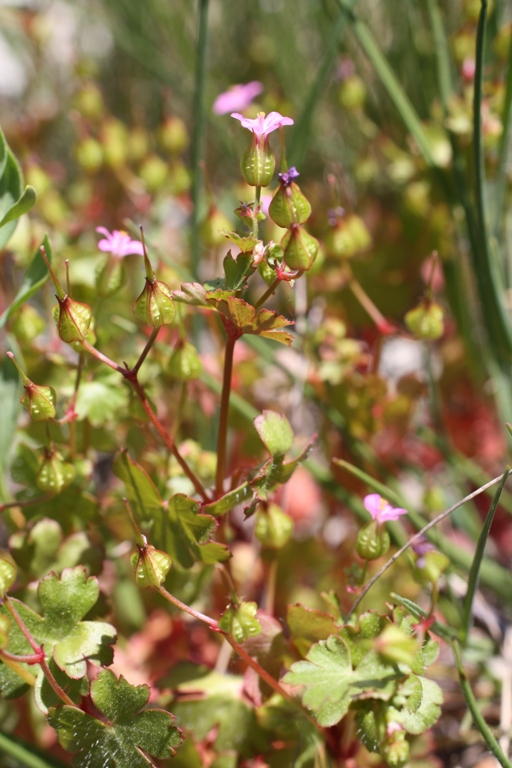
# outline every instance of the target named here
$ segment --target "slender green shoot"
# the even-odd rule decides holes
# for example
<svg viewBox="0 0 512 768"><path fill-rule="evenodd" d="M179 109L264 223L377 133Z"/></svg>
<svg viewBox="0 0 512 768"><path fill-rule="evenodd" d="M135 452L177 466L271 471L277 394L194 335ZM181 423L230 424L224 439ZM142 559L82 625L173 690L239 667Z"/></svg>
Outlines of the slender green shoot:
<svg viewBox="0 0 512 768"><path fill-rule="evenodd" d="M462 662L459 644L453 640L451 644L454 655L459 675L459 679L463 695L476 727L479 731L488 747L503 768L512 768L512 765L505 755L482 715L479 708L466 675Z"/></svg>
<svg viewBox="0 0 512 768"><path fill-rule="evenodd" d="M200 259L200 244L198 224L199 218L199 207L201 192L201 159L202 145L205 123L204 97L206 74L208 19L208 0L198 0L199 12L199 19L196 66L195 87L193 111L194 115L194 126L191 151L192 179L192 211L190 224L191 230L191 265L194 279L198 279L198 271Z"/></svg>
<svg viewBox="0 0 512 768"><path fill-rule="evenodd" d="M466 643L471 624L473 602L478 585L481 564L484 556L484 551L496 509L500 501L500 497L510 472L510 467L507 467L503 475L500 483L496 491L484 523L477 545L475 554L469 575L467 591L465 596L463 608L461 634L461 643Z"/></svg>
<svg viewBox="0 0 512 768"><path fill-rule="evenodd" d="M502 133L500 139L494 208L495 212L495 216L493 229L499 239L503 229L505 208L504 207L507 178L506 172L508 151L512 126L512 37L509 46L508 69L505 96L503 104L502 115Z"/></svg>
<svg viewBox="0 0 512 768"><path fill-rule="evenodd" d="M49 760L38 754L33 748L26 745L20 740L4 733L0 732L0 753L3 753L27 768L65 768L65 764L55 758Z"/></svg>

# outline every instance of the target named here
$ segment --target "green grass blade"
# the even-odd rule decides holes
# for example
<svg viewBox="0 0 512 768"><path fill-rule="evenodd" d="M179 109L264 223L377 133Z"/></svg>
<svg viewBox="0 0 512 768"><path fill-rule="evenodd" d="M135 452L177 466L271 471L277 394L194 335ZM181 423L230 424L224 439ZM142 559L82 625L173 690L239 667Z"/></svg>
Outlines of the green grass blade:
<svg viewBox="0 0 512 768"><path fill-rule="evenodd" d="M198 272L201 246L198 227L202 176L200 167L203 135L206 122L204 103L204 97L206 78L206 61L208 29L208 0L198 0L199 10L199 19L196 66L194 102L194 126L191 149L192 165L192 212L190 225L191 229L191 268L194 279L198 279Z"/></svg>
<svg viewBox="0 0 512 768"><path fill-rule="evenodd" d="M460 684L466 703L476 725L489 749L504 768L512 768L512 765L503 752L499 744L490 730L480 711L463 667L460 651L459 644L455 641L451 643L458 671Z"/></svg>
<svg viewBox="0 0 512 768"><path fill-rule="evenodd" d="M20 740L4 733L0 732L0 753L7 755L15 762L11 762L12 766L17 765L27 768L65 768L65 764L55 758L49 759L41 755L32 747L25 744Z"/></svg>
<svg viewBox="0 0 512 768"><path fill-rule="evenodd" d="M415 140L428 166L435 167L436 163L429 140L424 130L420 120L412 104L366 23L355 14L347 0L338 0L339 7L346 15L362 48L373 65L385 88L411 135Z"/></svg>
<svg viewBox="0 0 512 768"><path fill-rule="evenodd" d="M472 607L474 598L478 585L481 565L483 560L485 548L496 509L499 503L502 492L509 474L510 469L508 466L504 473L501 481L495 493L484 523L477 545L475 554L469 575L467 591L465 597L463 607L461 634L461 641L465 643L468 635L471 623Z"/></svg>

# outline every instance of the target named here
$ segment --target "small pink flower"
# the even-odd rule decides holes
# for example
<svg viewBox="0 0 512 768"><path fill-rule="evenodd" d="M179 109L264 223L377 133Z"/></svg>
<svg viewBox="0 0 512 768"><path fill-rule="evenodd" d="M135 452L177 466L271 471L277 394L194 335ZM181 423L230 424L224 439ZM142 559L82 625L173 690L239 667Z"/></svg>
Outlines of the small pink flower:
<svg viewBox="0 0 512 768"><path fill-rule="evenodd" d="M365 497L363 501L365 507L373 519L380 523L398 520L401 515L407 514L407 510L400 508L395 508L391 506L387 500L383 498L378 494L370 494Z"/></svg>
<svg viewBox="0 0 512 768"><path fill-rule="evenodd" d="M220 94L215 101L212 108L214 114L220 115L229 113L235 110L243 111L251 104L255 97L259 95L263 90L263 86L261 82L257 81L252 81L246 84L237 84L232 86L226 91Z"/></svg>
<svg viewBox="0 0 512 768"><path fill-rule="evenodd" d="M252 131L258 144L263 138L264 139L272 132L280 127L288 125L293 125L293 119L283 116L277 112L272 112L265 116L265 112L259 112L257 119L252 119L246 118L242 115L237 113L232 113L231 116L240 121L242 126Z"/></svg>
<svg viewBox="0 0 512 768"><path fill-rule="evenodd" d="M128 234L124 231L115 230L111 233L104 227L97 227L96 231L103 235L105 239L101 239L98 244L98 248L102 251L109 252L120 259L130 254L144 255L143 246L141 242L136 240L132 240Z"/></svg>

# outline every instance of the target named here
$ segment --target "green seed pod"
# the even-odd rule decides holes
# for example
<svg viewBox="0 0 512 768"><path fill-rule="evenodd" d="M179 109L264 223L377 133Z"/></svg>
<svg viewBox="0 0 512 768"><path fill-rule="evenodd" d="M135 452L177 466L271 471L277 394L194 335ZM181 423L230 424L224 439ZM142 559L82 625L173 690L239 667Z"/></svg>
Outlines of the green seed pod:
<svg viewBox="0 0 512 768"><path fill-rule="evenodd" d="M360 530L356 542L356 550L360 557L366 560L372 560L377 559L383 555L388 551L390 544L390 538L385 526L379 524L376 520L372 520L369 524Z"/></svg>
<svg viewBox="0 0 512 768"><path fill-rule="evenodd" d="M55 418L56 414L56 394L53 388L49 386L36 385L31 382L29 385L25 385L25 393L20 401L21 403L28 411L32 420L37 422L50 420Z"/></svg>
<svg viewBox="0 0 512 768"><path fill-rule="evenodd" d="M409 311L405 316L405 322L407 327L418 339L425 340L435 340L441 337L444 331L444 315L442 307L438 304L432 301L425 299L415 308Z"/></svg>
<svg viewBox="0 0 512 768"><path fill-rule="evenodd" d="M43 319L31 305L25 304L20 308L9 322L9 328L12 334L21 342L29 343L35 339L45 328L45 323Z"/></svg>
<svg viewBox="0 0 512 768"><path fill-rule="evenodd" d="M166 118L158 130L158 137L162 147L172 155L178 155L185 151L189 144L189 132L183 120L175 116L171 116Z"/></svg>
<svg viewBox="0 0 512 768"><path fill-rule="evenodd" d="M135 568L135 578L138 585L144 588L149 587L158 587L164 582L172 564L172 560L165 552L158 550L151 545L147 545L139 550L139 553L133 553L131 560L132 564Z"/></svg>
<svg viewBox="0 0 512 768"><path fill-rule="evenodd" d="M78 163L87 173L94 174L98 172L103 165L104 155L102 145L92 137L86 137L76 146L76 158Z"/></svg>
<svg viewBox="0 0 512 768"><path fill-rule="evenodd" d="M309 270L315 260L319 247L319 242L298 224L293 224L281 240L281 247L284 253L284 261L288 268L295 270Z"/></svg>
<svg viewBox="0 0 512 768"><path fill-rule="evenodd" d="M298 185L292 182L288 185L281 183L280 187L275 192L269 207L269 214L273 221L279 226L284 228L288 228L293 224L302 224L307 221L311 214L311 205L300 189Z"/></svg>
<svg viewBox="0 0 512 768"><path fill-rule="evenodd" d="M175 350L170 359L166 372L171 377L180 381L189 381L198 378L202 371L202 363L195 347L190 342L182 342Z"/></svg>
<svg viewBox="0 0 512 768"><path fill-rule="evenodd" d="M39 385L34 384L25 374L16 361L12 352L8 352L7 354L13 362L21 376L25 393L19 401L28 411L32 420L37 422L49 420L55 418L56 412L55 404L56 402L56 394L53 388L49 386Z"/></svg>
<svg viewBox="0 0 512 768"><path fill-rule="evenodd" d="M73 482L75 475L75 467L71 464L64 461L60 453L52 449L46 450L40 467L36 477L36 484L39 489L43 491L50 491L57 494L69 486Z"/></svg>
<svg viewBox="0 0 512 768"><path fill-rule="evenodd" d="M8 560L4 558L0 558L0 598L4 597L16 580L16 567Z"/></svg>
<svg viewBox="0 0 512 768"><path fill-rule="evenodd" d="M170 288L163 282L146 278L146 285L134 304L132 308L133 313L140 319L147 324L159 329L163 325L171 324L174 320L176 312L172 298Z"/></svg>
<svg viewBox="0 0 512 768"><path fill-rule="evenodd" d="M72 299L65 295L62 299L57 296L58 304L53 307L53 316L56 321L59 335L62 340L68 343L75 342L82 342L87 336L92 318L92 310L90 306L86 304Z"/></svg>
<svg viewBox="0 0 512 768"><path fill-rule="evenodd" d="M268 186L273 176L275 168L275 158L269 147L267 136L258 141L254 134L253 138L243 155L241 161L241 171L244 178L250 186Z"/></svg>

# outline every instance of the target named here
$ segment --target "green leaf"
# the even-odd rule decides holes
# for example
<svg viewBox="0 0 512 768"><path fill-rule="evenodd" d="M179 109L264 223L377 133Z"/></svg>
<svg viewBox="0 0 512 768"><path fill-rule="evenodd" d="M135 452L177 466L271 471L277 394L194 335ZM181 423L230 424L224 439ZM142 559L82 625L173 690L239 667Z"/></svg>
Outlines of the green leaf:
<svg viewBox="0 0 512 768"><path fill-rule="evenodd" d="M262 442L273 457L283 457L292 447L294 438L294 434L290 424L284 415L270 410L266 410L254 420L254 425Z"/></svg>
<svg viewBox="0 0 512 768"><path fill-rule="evenodd" d="M251 334L268 338L290 346L294 337L290 333L282 331L282 328L293 325L294 323L270 310L264 308L257 310L251 305L241 299L230 296L228 298L209 296L208 301L216 310L230 321L240 334Z"/></svg>
<svg viewBox="0 0 512 768"><path fill-rule="evenodd" d="M139 464L131 459L126 450L121 450L116 456L113 463L113 473L125 484L125 494L131 505L138 522L149 522L153 520L155 514L162 511L164 503L155 485L146 472Z"/></svg>
<svg viewBox="0 0 512 768"><path fill-rule="evenodd" d="M298 716L297 708L291 703L274 694L263 706L257 709L257 716L259 724L266 730L271 732L274 740L280 740L291 744L289 752L281 749L277 754L279 768L315 768L315 766L328 765L322 759L325 749L324 741L317 727L305 717Z"/></svg>
<svg viewBox="0 0 512 768"><path fill-rule="evenodd" d="M20 167L10 149L7 149L7 156L6 161L0 181L0 222L21 197L23 185L23 181ZM6 222L0 229L0 252L5 246L16 228L17 220Z"/></svg>
<svg viewBox="0 0 512 768"><path fill-rule="evenodd" d="M16 202L4 215L0 222L0 229L8 223L17 219L30 210L37 200L37 194L35 189L31 186L27 185L19 198Z"/></svg>
<svg viewBox="0 0 512 768"><path fill-rule="evenodd" d="M125 413L128 406L129 393L126 387L120 384L118 374L111 369L105 369L95 375L94 380L82 381L79 388L75 408L79 419L88 418L93 427L99 427L112 420L117 416Z"/></svg>
<svg viewBox="0 0 512 768"><path fill-rule="evenodd" d="M167 524L165 528L165 546L160 547L170 555L174 562L185 568L190 568L196 562L200 561L206 564L213 564L226 561L231 555L226 545L210 541L211 534L217 527L216 521L208 515L200 514L200 504L195 500L183 494L177 494L169 501L167 511Z"/></svg>
<svg viewBox="0 0 512 768"><path fill-rule="evenodd" d="M254 267L251 266L253 258L251 253L242 252L237 255L236 259L233 259L230 250L224 259L223 264L225 276L225 289L231 291L239 291L246 287L248 276L254 271Z"/></svg>
<svg viewBox="0 0 512 768"><path fill-rule="evenodd" d="M3 313L0 317L0 329L4 326L8 319L25 303L33 296L46 281L49 277L49 273L43 259L39 247L35 252L33 256L16 295L12 303ZM53 256L50 242L47 234L45 234L42 244L45 249L48 259L51 264Z"/></svg>
<svg viewBox="0 0 512 768"><path fill-rule="evenodd" d="M211 672L198 679L197 675L190 674L178 684L178 691L187 695L187 701L177 701L173 707L177 725L191 732L197 740L203 740L212 729L216 728L214 745L217 752L228 751L239 753L239 759L253 757L255 753L265 752L270 746L269 734L260 727L257 721L254 707L247 704L242 698L243 678L234 675Z"/></svg>
<svg viewBox="0 0 512 768"><path fill-rule="evenodd" d="M233 636L238 643L260 634L262 628L260 623L256 617L257 613L257 604L254 602L242 602L237 605L229 607L219 621L219 627L225 632Z"/></svg>
<svg viewBox="0 0 512 768"><path fill-rule="evenodd" d="M291 670L284 677L283 682L290 685L304 685L306 689L302 698L303 704L314 712L320 725L327 727L336 724L347 712L351 702L351 694L350 687L353 675L349 651L344 641L340 638L333 635L325 641L321 641L311 647L307 657L307 661L300 661L292 665Z"/></svg>
<svg viewBox="0 0 512 768"><path fill-rule="evenodd" d="M68 706L60 706L50 710L49 723L57 732L61 746L70 752L77 753L73 762L77 768L146 768L153 765L151 757L163 759L171 757L182 740L182 734L173 724L173 715L160 709L140 710L148 703L150 691L147 685L132 686L121 676L118 680L112 671L104 669L91 684L91 696L96 707L105 718L106 722L101 721L78 709Z"/></svg>
<svg viewBox="0 0 512 768"><path fill-rule="evenodd" d="M304 685L303 704L314 711L320 725L331 726L338 722L347 712L352 700L373 699L389 701L396 692L397 684L405 677L396 664L386 662L373 648L374 641L385 617L367 613L357 629L346 626L341 631L347 630L344 637L334 635L313 645L307 655L306 660L294 663L282 682L294 685Z"/></svg>
<svg viewBox="0 0 512 768"><path fill-rule="evenodd" d="M325 640L330 636L337 633L339 629L336 624L332 616L317 610L307 608L299 603L294 605L289 605L287 609L286 622L290 631L291 638L294 645L302 656L306 656L312 645L320 640Z"/></svg>
<svg viewBox="0 0 512 768"><path fill-rule="evenodd" d="M38 596L42 612L41 616L18 600L10 599L13 605L37 643L43 645L47 661L53 660L68 677L77 679L85 676L87 669L86 660L98 665L107 665L112 662L113 654L111 646L115 641L116 629L106 622L80 621L97 602L100 593L96 577L88 577L84 568L78 567L63 571L61 578L52 572L39 583ZM9 637L9 651L19 655L32 654L30 645L16 623L12 622ZM12 671L2 663L0 667L0 690L3 695L16 695L19 680L14 684ZM41 687L44 677L43 671L39 670L36 686ZM0 606L0 613L8 615L5 606Z"/></svg>
<svg viewBox="0 0 512 768"><path fill-rule="evenodd" d="M408 733L416 735L422 733L433 725L438 719L441 713L441 706L443 702L442 692L437 683L420 676L412 675L399 687L398 697L404 697L405 703L392 717L393 721L400 723Z"/></svg>
<svg viewBox="0 0 512 768"><path fill-rule="evenodd" d="M208 300L209 298L214 297L218 300L232 296L232 292L219 290L209 291L200 283L186 283L181 285L181 291L172 291L172 298L179 302L208 309L213 309Z"/></svg>

